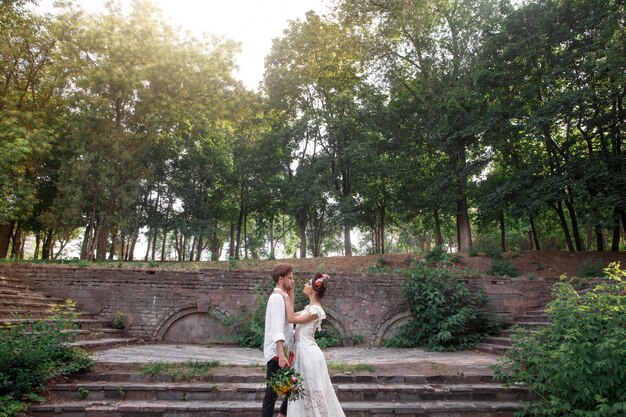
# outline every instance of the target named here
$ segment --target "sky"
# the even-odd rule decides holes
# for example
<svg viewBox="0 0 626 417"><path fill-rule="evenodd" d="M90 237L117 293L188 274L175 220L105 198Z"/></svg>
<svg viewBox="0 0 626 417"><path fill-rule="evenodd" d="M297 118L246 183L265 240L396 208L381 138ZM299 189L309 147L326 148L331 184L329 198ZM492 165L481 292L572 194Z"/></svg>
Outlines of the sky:
<svg viewBox="0 0 626 417"><path fill-rule="evenodd" d="M172 26L191 31L198 37L204 34L223 35L241 43L241 52L238 57L239 70L237 76L249 89L257 89L263 75L265 56L269 53L273 39L281 36L288 25L288 21L303 17L307 11L313 10L320 14L328 13L329 0L152 0L163 12L163 14ZM74 0L74 4L89 12L103 12L106 0ZM50 11L55 0L40 0L39 6L42 10ZM133 0L120 0L125 10L129 10Z"/></svg>

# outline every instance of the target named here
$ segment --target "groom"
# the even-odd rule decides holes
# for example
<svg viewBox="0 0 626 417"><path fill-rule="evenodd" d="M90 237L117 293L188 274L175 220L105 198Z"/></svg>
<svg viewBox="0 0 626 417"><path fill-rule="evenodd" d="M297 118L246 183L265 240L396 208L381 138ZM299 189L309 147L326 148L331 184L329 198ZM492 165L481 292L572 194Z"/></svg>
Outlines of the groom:
<svg viewBox="0 0 626 417"><path fill-rule="evenodd" d="M288 264L278 264L271 273L275 283L275 288L269 298L267 305L265 319L264 348L264 357L267 364L267 370L266 377L268 381L280 369L291 365L285 354L284 346L292 344L293 334L293 326L288 323L285 310L285 302L280 291L288 293L293 300L294 293L293 280L293 267ZM277 394L267 385L262 407L262 417L272 417L274 410ZM287 397L281 405L278 417L285 417L287 413Z"/></svg>

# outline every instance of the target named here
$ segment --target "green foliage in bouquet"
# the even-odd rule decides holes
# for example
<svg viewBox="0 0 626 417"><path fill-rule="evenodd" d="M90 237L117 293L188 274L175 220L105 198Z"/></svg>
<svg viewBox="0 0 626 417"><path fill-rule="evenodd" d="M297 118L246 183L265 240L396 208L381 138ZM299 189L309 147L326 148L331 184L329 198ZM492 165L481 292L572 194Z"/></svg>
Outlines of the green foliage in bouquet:
<svg viewBox="0 0 626 417"><path fill-rule="evenodd" d="M488 335L497 333L500 328L500 321L486 309L487 298L483 291L471 292L463 282L458 281L449 270L432 268L425 265L420 265L408 271L409 276L402 286L402 291L411 309L412 319L399 327L396 336L384 342L386 346L405 347L415 347L419 346L431 351L456 351L472 348Z"/></svg>
<svg viewBox="0 0 626 417"><path fill-rule="evenodd" d="M520 331L515 337L514 347L494 369L497 378L506 380L508 385L525 386L538 399L518 414L545 417L569 416L576 417L611 417L626 416L626 305L626 271L620 270L618 264L612 264L606 269L607 279L589 289L577 290L573 284L574 280L564 279L553 288L554 300L547 306L552 325L533 333Z"/></svg>

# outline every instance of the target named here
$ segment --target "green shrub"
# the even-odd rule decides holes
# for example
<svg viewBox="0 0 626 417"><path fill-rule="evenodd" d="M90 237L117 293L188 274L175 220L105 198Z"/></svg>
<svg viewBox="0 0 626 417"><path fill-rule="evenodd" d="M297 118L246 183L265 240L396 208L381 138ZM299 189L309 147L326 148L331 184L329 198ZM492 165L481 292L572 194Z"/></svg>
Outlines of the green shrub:
<svg viewBox="0 0 626 417"><path fill-rule="evenodd" d="M378 268L385 268L389 266L390 265L390 261L387 259L383 257L379 257L381 258L378 258L376 264Z"/></svg>
<svg viewBox="0 0 626 417"><path fill-rule="evenodd" d="M26 406L26 403L17 400L12 396L7 395L3 396L0 396L0 417L8 417L17 416L21 415Z"/></svg>
<svg viewBox="0 0 626 417"><path fill-rule="evenodd" d="M66 331L73 329L72 319L78 317L74 311L74 304L68 300L66 304L56 307L53 316L44 321L23 320L13 324L4 323L0 329L0 398L0 415L14 416L16 408L16 402L24 401L43 387L46 381L57 376L70 374L90 367L93 362L83 350L67 346L74 338L74 333Z"/></svg>
<svg viewBox="0 0 626 417"><path fill-rule="evenodd" d="M126 317L124 313L120 311L118 311L113 315L112 320L112 326L117 329L123 329L127 326L127 321Z"/></svg>
<svg viewBox="0 0 626 417"><path fill-rule="evenodd" d="M580 265L580 276L583 277L590 278L601 277L605 277L606 275L604 268L604 264L602 260L598 259L589 259L585 261Z"/></svg>
<svg viewBox="0 0 626 417"><path fill-rule="evenodd" d="M422 265L410 270L408 279L402 284L403 294L409 304L413 318L399 327L396 336L386 341L384 345L400 347L415 347L419 346L432 351L453 351L471 348L483 340L486 335L496 333L500 327L500 323L486 308L487 298L482 290L472 294L465 284L456 280L450 271L430 268Z"/></svg>
<svg viewBox="0 0 626 417"><path fill-rule="evenodd" d="M502 260L497 260L493 259L488 274L494 276L499 276L518 277L520 274L519 270L512 264L510 262Z"/></svg>
<svg viewBox="0 0 626 417"><path fill-rule="evenodd" d="M499 260L503 258L503 253L501 248L494 246L488 246L484 248L484 253L490 258L495 260Z"/></svg>
<svg viewBox="0 0 626 417"><path fill-rule="evenodd" d="M429 263L434 263L447 260L447 254L445 250L442 245L437 245L439 246L435 246L425 257L425 260Z"/></svg>
<svg viewBox="0 0 626 417"><path fill-rule="evenodd" d="M343 339L335 329L331 329L329 330L324 330L316 332L315 338L317 343L320 348L324 348L336 346L342 343Z"/></svg>
<svg viewBox="0 0 626 417"><path fill-rule="evenodd" d="M616 263L606 269L609 279L587 290L577 291L571 281L564 279L553 288L554 300L547 306L552 325L533 333L526 332L515 335L515 346L495 368L496 378L508 380L507 385L524 386L538 399L522 412L532 416L551 417L563 416L606 417L626 416L626 373L623 368L626 363L626 271L621 271Z"/></svg>

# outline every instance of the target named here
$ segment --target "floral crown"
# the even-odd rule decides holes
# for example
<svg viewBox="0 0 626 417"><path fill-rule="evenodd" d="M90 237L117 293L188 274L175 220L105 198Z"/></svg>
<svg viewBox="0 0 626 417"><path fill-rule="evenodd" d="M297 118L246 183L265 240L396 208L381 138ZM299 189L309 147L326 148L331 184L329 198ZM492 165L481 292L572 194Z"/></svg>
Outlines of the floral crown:
<svg viewBox="0 0 626 417"><path fill-rule="evenodd" d="M330 278L327 274L319 273L317 273L313 281L313 285L316 289L327 288L327 282Z"/></svg>

